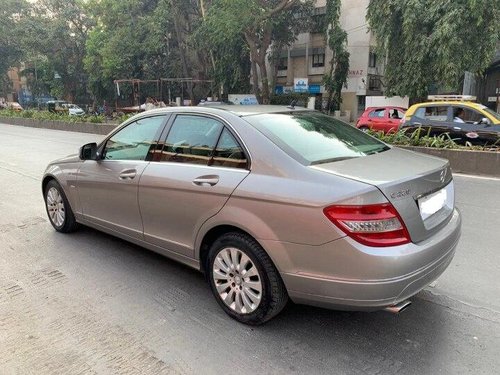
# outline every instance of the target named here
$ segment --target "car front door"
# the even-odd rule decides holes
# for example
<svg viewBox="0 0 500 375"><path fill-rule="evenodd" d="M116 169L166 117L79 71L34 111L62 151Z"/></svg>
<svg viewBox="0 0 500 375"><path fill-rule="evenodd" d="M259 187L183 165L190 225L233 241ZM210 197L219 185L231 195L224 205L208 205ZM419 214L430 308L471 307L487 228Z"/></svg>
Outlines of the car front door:
<svg viewBox="0 0 500 375"><path fill-rule="evenodd" d="M386 117L387 121L385 126L383 130L384 130L385 133L392 132L396 132L399 128L401 121L405 114L401 109L397 108L391 108L387 110L386 111Z"/></svg>
<svg viewBox="0 0 500 375"><path fill-rule="evenodd" d="M462 140L464 142L469 142L473 144L483 145L487 144L491 145L498 141L499 138L498 127L493 126L487 118L485 122L485 115L474 109L464 106L454 106L454 113L460 110L463 111L463 123L455 124L455 126L460 127Z"/></svg>
<svg viewBox="0 0 500 375"><path fill-rule="evenodd" d="M136 239L143 239L143 229L137 197L140 177L154 152L158 139L166 120L166 116L154 116L140 119L131 123L114 134L100 147L100 160L86 160L78 171L77 184L78 193L84 218L91 223Z"/></svg>
<svg viewBox="0 0 500 375"><path fill-rule="evenodd" d="M141 176L139 191L139 203L144 226L144 237L146 241L163 249L193 258L194 254L194 244L197 231L205 221L219 212L227 201L234 190L249 173L247 154L229 127L220 120L208 116L189 114L178 114L172 122L164 142L163 149L156 154Z"/></svg>

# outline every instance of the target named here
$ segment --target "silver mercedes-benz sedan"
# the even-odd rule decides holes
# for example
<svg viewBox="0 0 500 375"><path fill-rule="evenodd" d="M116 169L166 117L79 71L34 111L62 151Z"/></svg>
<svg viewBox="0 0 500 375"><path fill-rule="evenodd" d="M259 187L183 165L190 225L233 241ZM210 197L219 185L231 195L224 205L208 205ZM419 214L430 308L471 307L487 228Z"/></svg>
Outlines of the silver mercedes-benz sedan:
<svg viewBox="0 0 500 375"><path fill-rule="evenodd" d="M215 298L224 311L236 320L250 324L260 324L277 315L290 299L295 302L345 310L388 310L397 313L409 304L408 299L437 278L451 262L461 231L461 218L454 206L454 186L449 163L445 160L391 147L342 122L318 112L289 107L265 106L225 106L169 108L145 112L131 118L106 137L100 144L92 143L82 146L79 154L52 162L46 169L42 185L48 215L53 226L58 232L71 232L82 224L107 232L179 261L204 272Z"/></svg>

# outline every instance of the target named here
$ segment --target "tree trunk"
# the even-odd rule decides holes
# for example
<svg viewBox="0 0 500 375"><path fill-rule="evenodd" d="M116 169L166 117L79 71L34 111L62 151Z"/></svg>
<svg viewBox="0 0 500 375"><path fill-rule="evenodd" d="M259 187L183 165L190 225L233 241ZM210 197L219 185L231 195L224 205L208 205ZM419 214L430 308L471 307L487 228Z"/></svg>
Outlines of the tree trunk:
<svg viewBox="0 0 500 375"><path fill-rule="evenodd" d="M331 113L331 109L334 96L336 94L331 87L328 90L327 103L327 107L326 109L329 115ZM333 79L334 75L336 58L335 54L332 58L330 62L330 68L329 75L330 79Z"/></svg>
<svg viewBox="0 0 500 375"><path fill-rule="evenodd" d="M258 76L256 64L255 60L252 59L251 62L252 80L253 92L255 95L259 103L262 103L262 100L260 96L258 81Z"/></svg>
<svg viewBox="0 0 500 375"><path fill-rule="evenodd" d="M260 70L261 75L262 93L262 104L269 104L270 101L269 84L267 73L266 60L265 50L263 54L261 50L258 63Z"/></svg>
<svg viewBox="0 0 500 375"><path fill-rule="evenodd" d="M184 77L182 78L190 78L187 62L186 56L185 49L183 45L182 33L181 28L177 19L175 16L174 21L174 27L178 46L182 69ZM192 85L188 84L187 89L189 97L192 103L194 103L194 96L192 88ZM183 85L183 83L180 84Z"/></svg>

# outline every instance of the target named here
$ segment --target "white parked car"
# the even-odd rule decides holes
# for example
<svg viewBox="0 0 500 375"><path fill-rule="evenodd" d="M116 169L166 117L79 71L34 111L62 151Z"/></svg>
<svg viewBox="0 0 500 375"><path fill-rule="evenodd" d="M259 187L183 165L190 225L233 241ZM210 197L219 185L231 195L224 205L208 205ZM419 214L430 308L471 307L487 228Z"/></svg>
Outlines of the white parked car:
<svg viewBox="0 0 500 375"><path fill-rule="evenodd" d="M63 105L64 108L65 106L68 110L69 115L80 116L84 115L85 113L83 109L82 109L78 106L74 104L65 104L67 105Z"/></svg>

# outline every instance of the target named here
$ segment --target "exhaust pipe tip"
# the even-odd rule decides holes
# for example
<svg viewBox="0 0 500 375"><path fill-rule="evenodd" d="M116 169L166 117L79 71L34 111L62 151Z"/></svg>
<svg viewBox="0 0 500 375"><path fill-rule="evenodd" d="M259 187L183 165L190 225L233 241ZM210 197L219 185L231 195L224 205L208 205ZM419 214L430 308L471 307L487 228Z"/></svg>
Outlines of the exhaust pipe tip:
<svg viewBox="0 0 500 375"><path fill-rule="evenodd" d="M401 302L400 302L397 304L384 308L383 310L393 314L398 314L402 312L402 311L406 309L411 305L411 301L410 300L406 300Z"/></svg>

